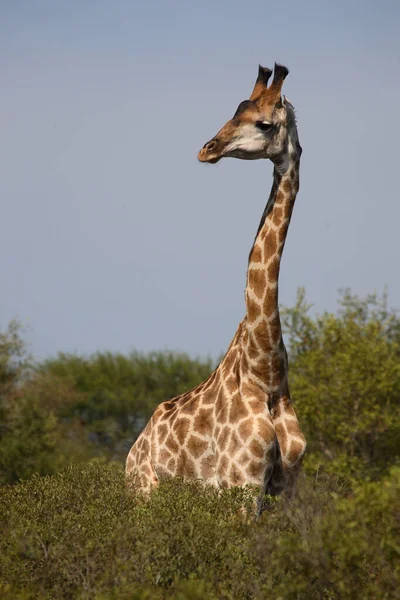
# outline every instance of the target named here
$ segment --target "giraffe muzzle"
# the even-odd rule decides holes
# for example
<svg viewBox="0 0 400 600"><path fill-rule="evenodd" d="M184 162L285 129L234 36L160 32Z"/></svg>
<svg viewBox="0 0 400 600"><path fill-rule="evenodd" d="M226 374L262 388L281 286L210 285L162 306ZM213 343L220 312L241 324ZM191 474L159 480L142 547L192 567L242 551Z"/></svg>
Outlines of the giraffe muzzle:
<svg viewBox="0 0 400 600"><path fill-rule="evenodd" d="M219 147L218 140L212 139L204 145L202 149L198 152L198 160L201 162L207 162L213 164L219 161L222 157L220 153L218 153L218 145Z"/></svg>

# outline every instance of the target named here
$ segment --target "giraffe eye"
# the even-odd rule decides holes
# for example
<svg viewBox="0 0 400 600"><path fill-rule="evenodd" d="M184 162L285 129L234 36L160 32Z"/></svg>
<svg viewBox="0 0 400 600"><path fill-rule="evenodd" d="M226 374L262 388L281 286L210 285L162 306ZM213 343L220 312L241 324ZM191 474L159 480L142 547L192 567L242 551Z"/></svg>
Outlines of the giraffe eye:
<svg viewBox="0 0 400 600"><path fill-rule="evenodd" d="M256 123L256 127L262 131L268 131L272 128L272 124L267 122L261 121L257 121Z"/></svg>

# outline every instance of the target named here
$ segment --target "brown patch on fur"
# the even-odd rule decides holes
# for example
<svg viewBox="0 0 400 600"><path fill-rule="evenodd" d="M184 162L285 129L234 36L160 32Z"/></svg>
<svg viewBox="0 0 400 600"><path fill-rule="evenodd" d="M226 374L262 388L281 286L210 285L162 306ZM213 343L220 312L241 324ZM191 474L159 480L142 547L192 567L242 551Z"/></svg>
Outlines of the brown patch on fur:
<svg viewBox="0 0 400 600"><path fill-rule="evenodd" d="M248 297L247 298L246 302L247 306L247 314L249 323L253 323L257 318L260 314L260 307L252 298Z"/></svg>
<svg viewBox="0 0 400 600"><path fill-rule="evenodd" d="M166 410L160 419L160 420L165 421L169 419L170 419L171 415L172 415L176 412L176 408L174 406L172 409Z"/></svg>
<svg viewBox="0 0 400 600"><path fill-rule="evenodd" d="M294 436L298 435L302 436L303 435L299 426L298 422L290 419L285 421L288 434Z"/></svg>
<svg viewBox="0 0 400 600"><path fill-rule="evenodd" d="M282 244L285 240L287 233L288 225L288 221L285 222L284 219L281 226L278 230L277 234L279 243Z"/></svg>
<svg viewBox="0 0 400 600"><path fill-rule="evenodd" d="M249 355L250 359L254 359L258 357L259 353L259 351L252 345L251 344L248 348L248 357Z"/></svg>
<svg viewBox="0 0 400 600"><path fill-rule="evenodd" d="M223 454L220 458L218 466L218 470L219 474L223 476L224 475L226 474L229 464L228 458L224 455Z"/></svg>
<svg viewBox="0 0 400 600"><path fill-rule="evenodd" d="M226 402L225 404L223 404L221 409L217 415L217 419L219 423L223 424L227 422L228 420L228 406Z"/></svg>
<svg viewBox="0 0 400 600"><path fill-rule="evenodd" d="M256 401L260 402L265 403L265 394L261 388L257 385L251 382L244 382L242 386L241 390L244 397L248 398L252 402Z"/></svg>
<svg viewBox="0 0 400 600"><path fill-rule="evenodd" d="M164 439L168 432L168 428L166 424L159 424L157 427L157 433L158 439Z"/></svg>
<svg viewBox="0 0 400 600"><path fill-rule="evenodd" d="M204 388L202 389L206 390L207 389L213 384L216 377L216 372L214 371L204 383Z"/></svg>
<svg viewBox="0 0 400 600"><path fill-rule="evenodd" d="M202 408L199 412L194 421L194 427L195 431L202 435L206 436L212 434L213 422L213 417L211 409Z"/></svg>
<svg viewBox="0 0 400 600"><path fill-rule="evenodd" d="M131 454L129 454L127 458L126 465L126 470L129 471L131 470L135 462L135 460Z"/></svg>
<svg viewBox="0 0 400 600"><path fill-rule="evenodd" d="M171 453L167 450L166 449L162 449L159 454L159 460L162 464L166 464L171 457Z"/></svg>
<svg viewBox="0 0 400 600"><path fill-rule="evenodd" d="M274 257L271 261L268 267L268 281L273 282L277 281L278 276L279 272L279 261L278 257Z"/></svg>
<svg viewBox="0 0 400 600"><path fill-rule="evenodd" d="M243 484L245 480L243 475L240 471L235 464L232 464L230 469L229 476L231 483L236 486L239 486Z"/></svg>
<svg viewBox="0 0 400 600"><path fill-rule="evenodd" d="M195 463L189 458L185 450L182 450L178 457L177 464L177 474L181 476L186 476L190 478L195 477L196 473Z"/></svg>
<svg viewBox="0 0 400 600"><path fill-rule="evenodd" d="M225 423L227 420L228 415L227 402L223 388L221 387L218 394L216 404L215 406L216 410L216 417L219 423Z"/></svg>
<svg viewBox="0 0 400 600"><path fill-rule="evenodd" d="M245 353L242 353L241 358L241 369L243 373L247 373L249 369L249 365L247 357Z"/></svg>
<svg viewBox="0 0 400 600"><path fill-rule="evenodd" d="M172 436L172 434L171 432L165 441L165 444L169 450L174 453L178 452L179 448L178 444L176 442Z"/></svg>
<svg viewBox="0 0 400 600"><path fill-rule="evenodd" d="M233 457L238 451L241 448L242 444L235 431L233 431L231 435L231 440L229 445L228 452L229 456Z"/></svg>
<svg viewBox="0 0 400 600"><path fill-rule="evenodd" d="M212 456L208 456L208 457L202 459L201 464L201 475L204 479L208 479L212 477L214 474L215 464L215 460Z"/></svg>
<svg viewBox="0 0 400 600"><path fill-rule="evenodd" d="M148 464L143 464L141 468L142 472L149 476L151 476L151 470Z"/></svg>
<svg viewBox="0 0 400 600"><path fill-rule="evenodd" d="M287 459L292 463L296 462L297 460L304 450L304 444L295 440L294 439L291 443L290 450L288 454Z"/></svg>
<svg viewBox="0 0 400 600"><path fill-rule="evenodd" d="M170 417L169 422L170 427L172 428L175 422L179 415L178 411L175 410Z"/></svg>
<svg viewBox="0 0 400 600"><path fill-rule="evenodd" d="M175 407L175 403L172 401L166 401L161 405L166 411L170 410Z"/></svg>
<svg viewBox="0 0 400 600"><path fill-rule="evenodd" d="M208 445L209 445L207 441L202 440L196 436L192 435L189 440L187 444L187 448L190 454L196 458L200 457L205 451L208 447Z"/></svg>
<svg viewBox="0 0 400 600"><path fill-rule="evenodd" d="M135 447L136 451L140 451L142 449L143 443L145 439L148 440L144 437L145 436L141 434L141 435L137 440L135 443Z"/></svg>
<svg viewBox="0 0 400 600"><path fill-rule="evenodd" d="M281 401L275 402L277 401L273 401L272 404L272 408L274 420L277 419L279 419L282 413L282 405Z"/></svg>
<svg viewBox="0 0 400 600"><path fill-rule="evenodd" d="M141 446L141 450L146 454L148 454L150 449L150 445L148 439L147 439L143 437L142 440Z"/></svg>
<svg viewBox="0 0 400 600"><path fill-rule="evenodd" d="M246 441L252 433L253 431L253 419L249 418L240 425L238 431L240 436L243 441Z"/></svg>
<svg viewBox="0 0 400 600"><path fill-rule="evenodd" d="M265 255L269 257L275 254L277 250L277 234L272 231L270 231L270 235L266 238L266 242Z"/></svg>
<svg viewBox="0 0 400 600"><path fill-rule="evenodd" d="M233 396L230 406L229 421L232 423L236 423L246 416L248 415L248 410L243 401L238 393Z"/></svg>
<svg viewBox="0 0 400 600"><path fill-rule="evenodd" d="M272 315L278 308L277 297L277 290L268 286L264 298L263 308L265 313L268 317Z"/></svg>
<svg viewBox="0 0 400 600"><path fill-rule="evenodd" d="M278 345L281 338L281 327L280 320L278 314L270 321L270 331L271 341L274 346ZM277 366L275 365L272 370L281 373L280 369L280 365L283 364L282 356L277 354L274 356L279 359L279 365Z"/></svg>
<svg viewBox="0 0 400 600"><path fill-rule="evenodd" d="M190 398L181 408L181 412L187 414L193 414L197 407L196 406L196 398Z"/></svg>
<svg viewBox="0 0 400 600"><path fill-rule="evenodd" d="M221 386L218 391L216 398L215 404L216 414L220 411L225 404L226 402L226 398L224 390L222 386Z"/></svg>
<svg viewBox="0 0 400 600"><path fill-rule="evenodd" d="M267 327L265 323L263 322L262 322L255 328L254 333L255 337L257 341L258 345L264 348L268 345L269 345L269 335Z"/></svg>
<svg viewBox="0 0 400 600"><path fill-rule="evenodd" d="M187 418L178 418L174 425L174 430L180 444L183 445L185 440L187 436L190 425L190 420Z"/></svg>
<svg viewBox="0 0 400 600"><path fill-rule="evenodd" d="M260 299L262 298L266 285L266 279L264 271L260 269L251 269L250 267L248 275L248 283L254 292L256 296Z"/></svg>
<svg viewBox="0 0 400 600"><path fill-rule="evenodd" d="M292 402L288 397L284 397L282 401L282 404L284 408L285 412L285 414L296 417L296 415Z"/></svg>
<svg viewBox="0 0 400 600"><path fill-rule="evenodd" d="M218 439L218 445L222 453L224 451L227 444L230 432L230 430L228 427L224 427L221 432Z"/></svg>
<svg viewBox="0 0 400 600"><path fill-rule="evenodd" d="M285 429L283 425L281 424L275 424L275 430L283 455L287 454L286 453L287 445L287 437Z"/></svg>
<svg viewBox="0 0 400 600"><path fill-rule="evenodd" d="M282 221L283 215L283 209L280 207L275 206L273 212L272 219L275 226L279 227Z"/></svg>
<svg viewBox="0 0 400 600"><path fill-rule="evenodd" d="M226 380L225 384L227 388L229 393L232 394L237 391L238 386L235 377L231 376Z"/></svg>
<svg viewBox="0 0 400 600"><path fill-rule="evenodd" d="M254 246L250 258L250 262L253 262L258 263L262 261L262 252L260 247L258 246Z"/></svg>
<svg viewBox="0 0 400 600"><path fill-rule="evenodd" d="M263 381L269 381L269 377L270 371L269 367L264 357L259 359L256 364L252 366L252 370L255 375L260 379Z"/></svg>
<svg viewBox="0 0 400 600"><path fill-rule="evenodd" d="M265 419L261 418L257 418L257 429L258 433L263 440L268 441L272 439L275 435L274 429L271 423Z"/></svg>
<svg viewBox="0 0 400 600"><path fill-rule="evenodd" d="M251 477L255 479L261 479L263 474L264 468L263 462L259 461L251 461L247 467L246 466L246 471L250 476Z"/></svg>
<svg viewBox="0 0 400 600"><path fill-rule="evenodd" d="M253 440L250 445L249 448L253 455L260 459L263 458L264 454L264 449L261 443L256 440Z"/></svg>
<svg viewBox="0 0 400 600"><path fill-rule="evenodd" d="M170 458L166 466L167 469L172 473L174 472L176 465L176 461L174 457Z"/></svg>
<svg viewBox="0 0 400 600"><path fill-rule="evenodd" d="M258 399L254 399L249 401L249 405L252 412L255 415L265 412L267 407L265 399L259 400Z"/></svg>
<svg viewBox="0 0 400 600"><path fill-rule="evenodd" d="M244 398L249 398L253 397L254 388L255 388L254 384L246 381L241 385L241 392Z"/></svg>
<svg viewBox="0 0 400 600"><path fill-rule="evenodd" d="M203 393L202 398L202 404L205 405L209 405L214 403L215 401L216 395L216 391L214 387L210 387Z"/></svg>
<svg viewBox="0 0 400 600"><path fill-rule="evenodd" d="M287 194L291 193L292 189L292 188L291 184L289 180L286 180L283 184L283 189Z"/></svg>
<svg viewBox="0 0 400 600"><path fill-rule="evenodd" d="M223 371L225 376L229 374L231 370L236 357L236 352L232 351L234 352L228 352L223 361Z"/></svg>
<svg viewBox="0 0 400 600"><path fill-rule="evenodd" d="M249 453L246 450L242 452L240 456L237 460L238 463L243 466L244 465L249 461L251 457L250 457Z"/></svg>

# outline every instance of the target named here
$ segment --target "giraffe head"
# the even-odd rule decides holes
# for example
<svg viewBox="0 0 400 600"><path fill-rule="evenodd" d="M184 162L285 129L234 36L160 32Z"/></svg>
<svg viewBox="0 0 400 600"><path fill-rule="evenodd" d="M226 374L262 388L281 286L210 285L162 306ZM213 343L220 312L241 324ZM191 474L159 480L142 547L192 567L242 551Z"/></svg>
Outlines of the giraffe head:
<svg viewBox="0 0 400 600"><path fill-rule="evenodd" d="M284 80L288 73L288 69L281 65L275 64L273 81L268 88L268 81L273 72L269 69L260 66L258 76L252 93L249 99L240 103L234 115L211 140L207 142L198 154L198 159L202 162L215 163L224 157L231 157L250 160L269 158L278 166L286 162L288 152L290 129L296 130L293 106L285 97L281 98L281 90Z"/></svg>

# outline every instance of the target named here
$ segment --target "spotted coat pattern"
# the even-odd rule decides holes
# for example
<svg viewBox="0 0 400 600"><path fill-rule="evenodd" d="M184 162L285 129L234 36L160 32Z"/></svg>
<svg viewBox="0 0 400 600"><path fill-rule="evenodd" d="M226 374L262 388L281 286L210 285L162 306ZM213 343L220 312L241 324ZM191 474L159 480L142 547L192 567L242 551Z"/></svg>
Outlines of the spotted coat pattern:
<svg viewBox="0 0 400 600"><path fill-rule="evenodd" d="M262 493L278 494L284 489L288 494L292 492L306 446L290 397L287 377L288 367L286 351L283 342L278 307L278 281L280 261L299 184L300 146L291 149L288 168L283 175L275 167L272 191L250 254L246 290L246 316L239 326L225 357L208 379L190 391L159 405L145 428L129 452L126 464L126 473L140 489L147 491L164 476L177 476L201 480L217 487L227 487L254 484L261 487Z"/></svg>

